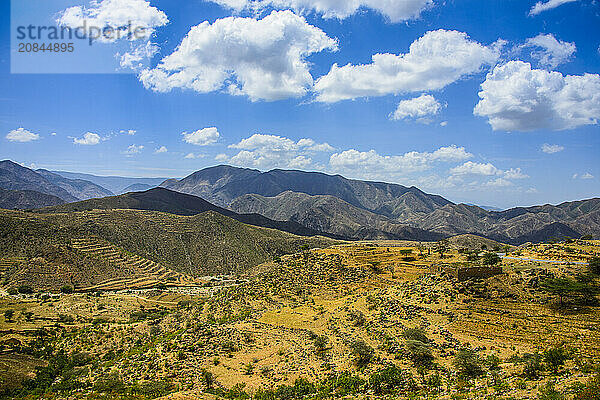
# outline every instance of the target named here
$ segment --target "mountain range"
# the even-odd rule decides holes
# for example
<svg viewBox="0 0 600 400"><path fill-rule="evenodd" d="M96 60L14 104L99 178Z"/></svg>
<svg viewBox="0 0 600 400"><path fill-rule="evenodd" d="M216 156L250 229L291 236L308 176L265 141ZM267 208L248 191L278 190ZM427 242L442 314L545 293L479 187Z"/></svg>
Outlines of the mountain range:
<svg viewBox="0 0 600 400"><path fill-rule="evenodd" d="M266 172L253 169L219 166L203 169L181 179L102 177L91 175L40 170L35 171L4 160L0 165L0 198L0 204L6 208L44 208L43 212L62 212L98 209L133 209L158 211L181 215L196 215L210 210L247 224L277 229L301 235L320 235L353 240L383 239L431 241L462 234L474 234L510 244L542 241L557 237L600 236L600 202L598 198L554 205L515 208L503 211L492 211L472 205L454 203L440 196L426 193L417 188L394 184L346 179L339 175L278 169ZM115 191L135 191L119 196L112 196L113 192L100 184L106 183ZM159 185L160 189L148 189Z"/></svg>

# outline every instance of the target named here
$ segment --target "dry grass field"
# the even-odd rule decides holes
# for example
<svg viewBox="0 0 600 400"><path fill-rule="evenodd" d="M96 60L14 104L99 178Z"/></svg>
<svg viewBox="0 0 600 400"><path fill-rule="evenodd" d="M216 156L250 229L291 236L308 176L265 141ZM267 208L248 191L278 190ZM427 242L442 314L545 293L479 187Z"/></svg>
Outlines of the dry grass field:
<svg viewBox="0 0 600 400"><path fill-rule="evenodd" d="M157 288L131 285L127 288L97 287L98 292L6 294L0 299L0 381L6 398L76 399L80 398L257 399L363 398L510 399L598 399L600 354L600 306L581 290L598 287L599 276L588 273L587 261L600 254L600 242L578 241L509 247L474 237L461 237L438 243L392 242L358 242L299 252L253 268L236 280L222 277L197 282L197 290L180 275L173 275L181 285ZM74 245L115 262L134 266L149 275L171 273L134 255L120 256L115 247L105 243L80 241ZM458 280L455 271L484 264L489 251L508 254L500 263L503 273L495 276ZM580 283L573 292L551 291L547 283L554 279Z"/></svg>

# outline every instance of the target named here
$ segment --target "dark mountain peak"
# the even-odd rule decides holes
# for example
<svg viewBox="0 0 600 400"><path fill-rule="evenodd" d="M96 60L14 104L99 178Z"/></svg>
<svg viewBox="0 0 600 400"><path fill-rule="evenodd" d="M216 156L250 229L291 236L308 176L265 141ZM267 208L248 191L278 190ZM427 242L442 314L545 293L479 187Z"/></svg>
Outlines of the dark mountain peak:
<svg viewBox="0 0 600 400"><path fill-rule="evenodd" d="M165 188L158 187L142 192L134 192L116 196L89 200L38 210L43 213L66 212L73 212L91 210L109 210L128 209L154 211L186 216L192 216L208 212L213 212L249 225L275 229L303 236L328 236L336 238L335 235L328 235L301 225L296 222L288 221L276 221L257 214L240 214L217 206L199 197L170 190Z"/></svg>

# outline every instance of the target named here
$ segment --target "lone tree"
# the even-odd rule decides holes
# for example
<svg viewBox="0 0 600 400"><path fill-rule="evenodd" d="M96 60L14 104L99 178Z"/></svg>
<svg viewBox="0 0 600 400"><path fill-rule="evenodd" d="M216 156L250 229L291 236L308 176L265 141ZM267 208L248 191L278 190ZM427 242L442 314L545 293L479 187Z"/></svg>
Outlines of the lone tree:
<svg viewBox="0 0 600 400"><path fill-rule="evenodd" d="M466 349L458 351L454 360L454 365L458 372L462 375L468 377L475 377L479 376L483 374L483 370L481 364L478 354L473 350Z"/></svg>
<svg viewBox="0 0 600 400"><path fill-rule="evenodd" d="M496 265L502 261L501 258L495 253L489 252L485 254L484 255L482 259L484 265L489 265L491 266Z"/></svg>
<svg viewBox="0 0 600 400"><path fill-rule="evenodd" d="M4 316L7 322L11 322L13 317L15 313L15 311L11 309L9 309L4 312Z"/></svg>
<svg viewBox="0 0 600 400"><path fill-rule="evenodd" d="M595 288L587 284L568 278L551 278L545 280L540 283L540 288L545 291L551 294L559 297L559 302L561 306L564 304L564 299L578 295L582 295L587 298L592 293L596 292Z"/></svg>

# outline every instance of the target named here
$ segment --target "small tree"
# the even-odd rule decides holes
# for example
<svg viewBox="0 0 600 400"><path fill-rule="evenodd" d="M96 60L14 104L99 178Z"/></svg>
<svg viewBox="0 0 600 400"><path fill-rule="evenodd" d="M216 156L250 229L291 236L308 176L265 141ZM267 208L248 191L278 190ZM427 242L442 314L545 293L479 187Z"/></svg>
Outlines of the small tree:
<svg viewBox="0 0 600 400"><path fill-rule="evenodd" d="M361 340L355 340L350 346L352 353L355 356L354 361L357 367L361 369L366 367L370 363L374 356L374 350L364 342Z"/></svg>
<svg viewBox="0 0 600 400"><path fill-rule="evenodd" d="M69 285L65 285L60 288L61 293L66 294L71 294L75 291L74 290L73 286Z"/></svg>
<svg viewBox="0 0 600 400"><path fill-rule="evenodd" d="M5 318L7 322L12 322L12 319L15 313L15 311L11 309L7 309L9 310L5 310L4 315Z"/></svg>
<svg viewBox="0 0 600 400"><path fill-rule="evenodd" d="M562 365L564 365L565 361L569 358L568 355L563 348L552 348L547 350L543 354L544 360L548 366L552 369L552 371L556 374Z"/></svg>
<svg viewBox="0 0 600 400"><path fill-rule="evenodd" d="M489 252L483 255L482 261L484 265L489 265L491 266L496 265L502 261L501 258L495 253Z"/></svg>
<svg viewBox="0 0 600 400"><path fill-rule="evenodd" d="M454 365L457 370L461 375L469 377L475 377L480 376L483 372L479 358L478 354L472 350L467 349L458 351L454 360Z"/></svg>
<svg viewBox="0 0 600 400"><path fill-rule="evenodd" d="M559 297L559 301L560 305L564 305L564 298L567 297L586 292L589 287L585 284L572 279L566 278L552 278L544 280L540 284L540 288L545 291L551 294Z"/></svg>

